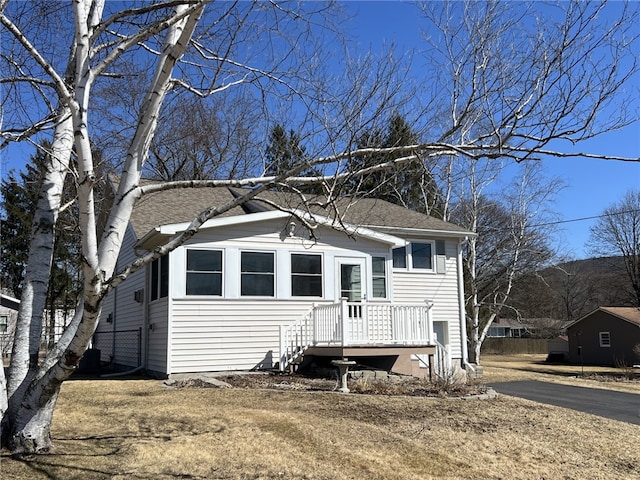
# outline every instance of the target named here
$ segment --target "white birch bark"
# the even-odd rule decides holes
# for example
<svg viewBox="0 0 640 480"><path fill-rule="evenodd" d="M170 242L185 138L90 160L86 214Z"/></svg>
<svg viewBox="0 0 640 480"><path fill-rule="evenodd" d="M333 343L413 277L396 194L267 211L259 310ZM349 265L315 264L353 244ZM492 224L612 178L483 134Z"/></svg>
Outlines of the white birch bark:
<svg viewBox="0 0 640 480"><path fill-rule="evenodd" d="M64 180L67 174L73 144L72 125L68 109L62 108L59 113L60 120L55 129L50 158L39 195L37 207L34 216L31 238L29 256L21 302L16 324L12 354L7 385L8 407L9 414L14 411L30 375L37 368L41 333L53 253L54 231L61 203Z"/></svg>
<svg viewBox="0 0 640 480"><path fill-rule="evenodd" d="M76 2L74 6L78 25L76 36L76 69L77 81L74 102L71 108L76 151L81 178L78 190L79 220L82 242L84 281L84 290L81 307L82 319L72 323L73 338L69 333L64 340L70 342L65 350L57 350L59 357L53 356L42 366L47 368L21 391L19 409L11 414L12 419L10 445L13 452L47 451L51 446L50 427L55 402L62 382L70 376L87 348L97 325L102 302L106 293L105 280L112 275L121 246L125 228L136 198L135 194L141 171L156 125L157 117L164 98L170 86L173 68L184 52L202 12L202 6L172 25L168 30L154 79L141 112L137 131L130 148L123 177L122 189L118 194L101 242L104 248L98 249L95 209L93 160L89 140L87 115L91 85L93 78L89 65L90 58L89 31L86 26L89 11L82 2ZM183 5L176 8L176 14L180 15L189 9Z"/></svg>

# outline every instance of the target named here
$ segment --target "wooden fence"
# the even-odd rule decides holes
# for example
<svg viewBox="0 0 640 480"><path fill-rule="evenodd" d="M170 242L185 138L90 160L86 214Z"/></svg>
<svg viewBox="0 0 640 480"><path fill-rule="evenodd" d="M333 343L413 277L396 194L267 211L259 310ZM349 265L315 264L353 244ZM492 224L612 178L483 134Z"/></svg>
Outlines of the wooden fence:
<svg viewBox="0 0 640 480"><path fill-rule="evenodd" d="M511 355L514 354L548 354L548 339L526 338L487 338L483 343L481 351L485 354Z"/></svg>

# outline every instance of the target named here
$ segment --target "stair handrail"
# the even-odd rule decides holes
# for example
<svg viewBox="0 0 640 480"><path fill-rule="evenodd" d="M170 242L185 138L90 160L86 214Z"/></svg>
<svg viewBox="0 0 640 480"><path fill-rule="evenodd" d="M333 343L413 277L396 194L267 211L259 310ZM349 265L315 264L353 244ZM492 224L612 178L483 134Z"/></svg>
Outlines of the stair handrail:
<svg viewBox="0 0 640 480"><path fill-rule="evenodd" d="M435 338L434 341L436 348L436 352L434 358L434 371L436 375L442 379L446 379L450 376L451 370L451 364L450 355L448 350L446 346L442 344Z"/></svg>
<svg viewBox="0 0 640 480"><path fill-rule="evenodd" d="M302 356L307 349L314 343L314 331L313 312L315 308L315 303L302 317L292 324L280 326L280 351L279 370L283 371L298 358Z"/></svg>

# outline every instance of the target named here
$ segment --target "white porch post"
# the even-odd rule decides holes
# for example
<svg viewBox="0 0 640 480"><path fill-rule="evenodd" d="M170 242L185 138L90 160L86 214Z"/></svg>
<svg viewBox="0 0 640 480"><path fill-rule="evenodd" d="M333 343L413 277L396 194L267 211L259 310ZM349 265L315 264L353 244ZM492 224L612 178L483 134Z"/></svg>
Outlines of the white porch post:
<svg viewBox="0 0 640 480"><path fill-rule="evenodd" d="M432 306L433 308L433 303L428 300L425 300L425 301L427 308L427 328L428 340L430 343L433 342L435 336L434 331L433 324L433 320L431 312Z"/></svg>
<svg viewBox="0 0 640 480"><path fill-rule="evenodd" d="M317 345L318 341L318 333L317 310L317 303L313 303L312 306L311 318L312 322L312 330L313 328L312 337L312 343L313 345Z"/></svg>
<svg viewBox="0 0 640 480"><path fill-rule="evenodd" d="M286 342L285 333L286 327L281 324L279 328L280 340L280 355L279 368L281 372L285 371L287 358L286 357Z"/></svg>
<svg viewBox="0 0 640 480"><path fill-rule="evenodd" d="M346 298L340 298L340 307L341 305L340 312L341 318L340 318L342 333L341 338L341 345L343 346L348 345L349 341L348 335L349 309Z"/></svg>

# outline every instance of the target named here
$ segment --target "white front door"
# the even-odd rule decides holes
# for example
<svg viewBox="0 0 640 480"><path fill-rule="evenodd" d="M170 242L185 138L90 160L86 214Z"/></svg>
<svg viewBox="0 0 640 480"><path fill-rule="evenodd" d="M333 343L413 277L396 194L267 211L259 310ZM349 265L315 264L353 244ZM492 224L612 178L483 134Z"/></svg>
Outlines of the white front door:
<svg viewBox="0 0 640 480"><path fill-rule="evenodd" d="M367 327L366 320L363 309L361 305L353 305L354 302L359 303L367 298L366 264L365 259L357 258L337 258L337 273L338 277L337 288L337 297L346 299L349 303L348 308L348 321L347 330L345 333L350 342L360 343L367 341Z"/></svg>

